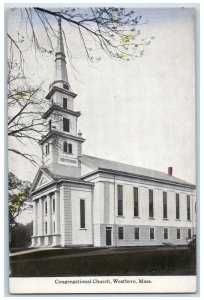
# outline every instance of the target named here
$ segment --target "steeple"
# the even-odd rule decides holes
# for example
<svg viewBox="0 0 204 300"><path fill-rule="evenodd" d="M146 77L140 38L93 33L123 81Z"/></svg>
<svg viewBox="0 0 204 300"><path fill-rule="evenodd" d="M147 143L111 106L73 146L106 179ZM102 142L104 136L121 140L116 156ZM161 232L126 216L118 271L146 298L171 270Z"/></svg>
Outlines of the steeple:
<svg viewBox="0 0 204 300"><path fill-rule="evenodd" d="M59 17L58 22L58 27L59 25L58 34L57 46L55 54L55 62L54 75L54 79L51 87L54 85L62 88L66 87L66 89L70 90L70 86L69 86L67 73L66 62L66 58L64 48L63 40L61 23L61 19Z"/></svg>
<svg viewBox="0 0 204 300"><path fill-rule="evenodd" d="M55 65L54 80L50 86L49 92L46 96L46 99L50 100L50 106L43 116L47 123L47 133L41 140L43 160L44 166L48 168L53 173L62 176L67 176L80 178L81 174L80 167L80 162L79 158L82 154L82 144L85 140L83 139L82 135L77 129L77 119L82 114L78 111L74 111L74 100L77 95L70 90L67 73L65 56L61 23L61 19L58 19L59 28L57 42L57 46L55 54Z"/></svg>

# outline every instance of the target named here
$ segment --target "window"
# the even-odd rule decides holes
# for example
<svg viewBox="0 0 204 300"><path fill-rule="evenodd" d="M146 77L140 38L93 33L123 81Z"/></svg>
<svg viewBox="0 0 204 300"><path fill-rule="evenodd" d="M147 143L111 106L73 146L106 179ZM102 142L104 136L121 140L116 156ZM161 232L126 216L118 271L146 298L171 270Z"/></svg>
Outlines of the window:
<svg viewBox="0 0 204 300"><path fill-rule="evenodd" d="M69 88L67 84L63 84L63 88L68 90Z"/></svg>
<svg viewBox="0 0 204 300"><path fill-rule="evenodd" d="M53 221L53 233L55 233L55 221Z"/></svg>
<svg viewBox="0 0 204 300"><path fill-rule="evenodd" d="M118 238L119 240L123 239L123 227L118 227Z"/></svg>
<svg viewBox="0 0 204 300"><path fill-rule="evenodd" d="M64 153L67 153L68 149L68 145L66 141L63 143L63 149Z"/></svg>
<svg viewBox="0 0 204 300"><path fill-rule="evenodd" d="M135 239L139 240L139 228L137 227L135 227L135 233L134 231L135 235Z"/></svg>
<svg viewBox="0 0 204 300"><path fill-rule="evenodd" d="M176 194L176 218L177 220L180 219L180 203L179 194Z"/></svg>
<svg viewBox="0 0 204 300"><path fill-rule="evenodd" d="M47 234L47 222L45 222L45 234Z"/></svg>
<svg viewBox="0 0 204 300"><path fill-rule="evenodd" d="M67 109L67 98L63 98L63 108Z"/></svg>
<svg viewBox="0 0 204 300"><path fill-rule="evenodd" d="M177 229L177 239L180 239L181 237L180 233L180 229Z"/></svg>
<svg viewBox="0 0 204 300"><path fill-rule="evenodd" d="M70 124L69 119L63 118L63 131L69 132L69 126Z"/></svg>
<svg viewBox="0 0 204 300"><path fill-rule="evenodd" d="M81 199L80 200L80 228L85 228L85 200Z"/></svg>
<svg viewBox="0 0 204 300"><path fill-rule="evenodd" d="M191 219L190 206L190 195L187 195L187 220L190 220Z"/></svg>
<svg viewBox="0 0 204 300"><path fill-rule="evenodd" d="M50 150L49 144L46 144L45 147L45 153L46 155L49 154Z"/></svg>
<svg viewBox="0 0 204 300"><path fill-rule="evenodd" d="M191 239L192 237L191 233L191 229L188 229L188 239Z"/></svg>
<svg viewBox="0 0 204 300"><path fill-rule="evenodd" d="M118 216L122 216L123 214L123 187L120 185L117 186L118 203Z"/></svg>
<svg viewBox="0 0 204 300"><path fill-rule="evenodd" d="M47 201L45 201L45 215L47 215Z"/></svg>
<svg viewBox="0 0 204 300"><path fill-rule="evenodd" d="M163 218L166 219L167 219L167 192L163 192Z"/></svg>
<svg viewBox="0 0 204 300"><path fill-rule="evenodd" d="M138 201L138 188L136 187L135 186L133 190L134 196L134 216L137 217L139 216Z"/></svg>
<svg viewBox="0 0 204 300"><path fill-rule="evenodd" d="M150 228L150 239L154 239L154 228Z"/></svg>
<svg viewBox="0 0 204 300"><path fill-rule="evenodd" d="M168 239L168 228L164 228L164 239Z"/></svg>
<svg viewBox="0 0 204 300"><path fill-rule="evenodd" d="M50 118L48 125L49 127L49 131L51 131L52 127L52 122Z"/></svg>
<svg viewBox="0 0 204 300"><path fill-rule="evenodd" d="M63 149L64 153L67 153L72 154L72 144L69 143L69 144L65 141L63 144Z"/></svg>
<svg viewBox="0 0 204 300"><path fill-rule="evenodd" d="M53 198L52 201L52 212L55 213L55 198Z"/></svg>
<svg viewBox="0 0 204 300"><path fill-rule="evenodd" d="M71 154L72 154L72 144L68 144L68 153Z"/></svg>
<svg viewBox="0 0 204 300"><path fill-rule="evenodd" d="M149 217L152 218L154 217L153 204L153 190L149 190Z"/></svg>

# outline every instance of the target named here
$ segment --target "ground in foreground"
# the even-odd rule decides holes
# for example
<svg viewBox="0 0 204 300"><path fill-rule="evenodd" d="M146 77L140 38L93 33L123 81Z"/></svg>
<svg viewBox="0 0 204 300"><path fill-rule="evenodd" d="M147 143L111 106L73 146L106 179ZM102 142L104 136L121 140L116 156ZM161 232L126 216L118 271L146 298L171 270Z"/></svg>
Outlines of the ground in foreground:
<svg viewBox="0 0 204 300"><path fill-rule="evenodd" d="M14 255L10 257L10 276L15 277L27 277L72 276L118 276L157 275L196 275L196 258L195 249L181 248L146 248L126 247L124 248L89 248L53 249L27 253L18 255Z"/></svg>

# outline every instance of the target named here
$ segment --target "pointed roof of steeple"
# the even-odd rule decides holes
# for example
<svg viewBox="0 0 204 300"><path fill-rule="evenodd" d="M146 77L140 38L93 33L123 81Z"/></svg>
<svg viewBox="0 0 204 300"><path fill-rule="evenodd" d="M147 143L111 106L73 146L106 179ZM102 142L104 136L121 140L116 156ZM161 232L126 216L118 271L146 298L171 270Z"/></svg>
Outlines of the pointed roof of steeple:
<svg viewBox="0 0 204 300"><path fill-rule="evenodd" d="M65 55L64 51L64 47L62 34L61 19L60 17L58 20L59 29L58 30L58 39L57 44L56 53L61 53Z"/></svg>
<svg viewBox="0 0 204 300"><path fill-rule="evenodd" d="M54 78L52 86L57 86L63 88L65 84L66 85L68 86L68 90L70 90L70 86L68 82L68 78L66 64L66 58L64 49L63 38L61 23L61 19L59 17L58 21L58 25L59 27L58 31L57 46L55 54L55 61Z"/></svg>

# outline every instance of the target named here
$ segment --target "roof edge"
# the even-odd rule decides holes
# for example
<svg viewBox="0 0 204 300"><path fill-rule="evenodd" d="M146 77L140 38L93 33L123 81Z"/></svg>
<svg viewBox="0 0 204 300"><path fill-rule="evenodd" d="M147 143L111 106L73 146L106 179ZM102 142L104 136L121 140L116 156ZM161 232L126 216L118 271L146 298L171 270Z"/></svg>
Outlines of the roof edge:
<svg viewBox="0 0 204 300"><path fill-rule="evenodd" d="M173 181L169 181L164 179L159 179L152 177L143 175L133 174L135 173L130 173L122 171L119 171L102 168L97 168L99 169L95 171L85 175L81 176L82 179L88 178L88 177L101 172L104 173L106 173L118 175L123 175L129 177L143 179L148 179L155 182L167 183L167 184L179 186L183 187L187 187L193 189L197 188L195 187L197 186L189 183L181 183Z"/></svg>

